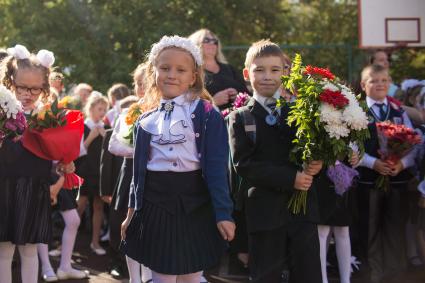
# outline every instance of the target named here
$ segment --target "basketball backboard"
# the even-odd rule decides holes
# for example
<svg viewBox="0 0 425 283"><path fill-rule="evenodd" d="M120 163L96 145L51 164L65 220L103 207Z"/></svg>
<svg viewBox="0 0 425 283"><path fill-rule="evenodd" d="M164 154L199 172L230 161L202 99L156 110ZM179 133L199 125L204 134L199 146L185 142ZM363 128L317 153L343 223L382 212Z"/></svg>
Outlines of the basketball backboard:
<svg viewBox="0 0 425 283"><path fill-rule="evenodd" d="M359 48L378 48L393 47L399 45L413 47L425 47L425 0L358 0Z"/></svg>

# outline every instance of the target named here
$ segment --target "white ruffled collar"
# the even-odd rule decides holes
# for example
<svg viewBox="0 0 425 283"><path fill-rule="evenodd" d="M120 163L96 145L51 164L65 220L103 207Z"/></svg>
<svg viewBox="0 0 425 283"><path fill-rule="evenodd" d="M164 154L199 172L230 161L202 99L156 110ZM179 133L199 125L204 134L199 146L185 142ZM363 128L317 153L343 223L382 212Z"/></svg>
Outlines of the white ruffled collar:
<svg viewBox="0 0 425 283"><path fill-rule="evenodd" d="M152 135L152 142L159 144L177 144L186 142L186 138L187 128L193 128L190 115L195 109L198 102L199 104L199 99L193 100L191 99L190 92L179 96L171 100L161 99L161 103L174 102L174 107L169 117L166 117L166 111L161 111L161 106L153 113L140 121L140 125L144 130Z"/></svg>

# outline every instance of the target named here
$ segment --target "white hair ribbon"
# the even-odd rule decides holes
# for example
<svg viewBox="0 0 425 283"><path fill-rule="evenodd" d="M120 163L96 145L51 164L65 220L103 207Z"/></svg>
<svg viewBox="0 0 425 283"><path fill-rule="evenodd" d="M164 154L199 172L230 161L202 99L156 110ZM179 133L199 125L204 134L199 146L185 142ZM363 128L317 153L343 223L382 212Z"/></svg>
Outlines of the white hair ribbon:
<svg viewBox="0 0 425 283"><path fill-rule="evenodd" d="M15 58L19 60L26 59L30 58L31 54L25 46L17 44L15 47L9 48L7 49L7 53ZM42 66L49 68L52 66L55 61L55 58L53 52L43 49L37 53L36 57Z"/></svg>

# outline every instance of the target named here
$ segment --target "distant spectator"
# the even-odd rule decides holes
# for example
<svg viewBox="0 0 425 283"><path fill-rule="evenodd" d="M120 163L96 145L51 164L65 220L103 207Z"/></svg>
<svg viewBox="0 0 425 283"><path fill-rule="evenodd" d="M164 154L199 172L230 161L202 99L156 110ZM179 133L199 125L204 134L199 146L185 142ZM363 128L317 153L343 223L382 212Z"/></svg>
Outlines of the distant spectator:
<svg viewBox="0 0 425 283"><path fill-rule="evenodd" d="M107 113L104 120L105 124L111 127L113 127L115 120L121 111L119 110L120 104L118 103L117 102L126 97L130 95L131 95L131 91L126 85L121 83L116 83L118 84L115 84L109 89L107 94L111 108Z"/></svg>
<svg viewBox="0 0 425 283"><path fill-rule="evenodd" d="M49 76L49 81L51 88L57 89L56 90L57 92L59 97L61 97L64 89L64 82L63 84L64 77L62 73L54 71L55 72L51 72Z"/></svg>
<svg viewBox="0 0 425 283"><path fill-rule="evenodd" d="M229 65L222 52L220 40L214 33L207 29L201 29L189 36L190 40L201 48L201 50L203 57L203 66L205 73L205 87L212 96L215 104L221 109L224 109L230 107L237 94L240 92L249 92L242 77L231 65Z"/></svg>
<svg viewBox="0 0 425 283"><path fill-rule="evenodd" d="M383 49L376 49L371 55L369 61L369 62L372 66L373 64L380 65L389 71L391 63L391 57L389 53L385 50ZM394 84L392 80L390 86L388 90L388 94L389 96L394 97L401 101L402 99L403 101L403 93L401 89L395 84Z"/></svg>
<svg viewBox="0 0 425 283"><path fill-rule="evenodd" d="M86 83L80 83L75 87L74 94L76 96L80 99L82 107L83 109L85 105L90 94L93 90L92 86Z"/></svg>

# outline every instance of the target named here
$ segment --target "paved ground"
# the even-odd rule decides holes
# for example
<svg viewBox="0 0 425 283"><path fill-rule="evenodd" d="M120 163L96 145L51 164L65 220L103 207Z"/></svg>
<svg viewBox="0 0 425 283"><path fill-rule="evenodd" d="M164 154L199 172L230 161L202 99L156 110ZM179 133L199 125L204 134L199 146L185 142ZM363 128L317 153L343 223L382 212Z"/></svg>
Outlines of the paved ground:
<svg viewBox="0 0 425 283"><path fill-rule="evenodd" d="M90 271L90 278L86 280L69 280L61 282L74 283L81 283L85 282L96 283L116 283L121 282L125 283L129 280L125 278L114 278L109 275L107 269L109 260L108 256L97 256L92 253L89 248L89 234L82 232L78 235L75 252L73 258L75 262L74 267L82 269L86 269ZM210 282L234 283L239 282L247 282L246 277L233 259L225 257L218 268L211 270L207 277ZM425 267L420 269L413 269L388 279L385 283L425 283ZM353 274L352 283L369 283L366 279L366 274L357 272ZM19 264L18 262L13 266L14 282L21 282L19 271ZM339 283L337 271L331 269L329 272L329 278L331 283ZM51 260L53 265L57 267L59 258L52 257Z"/></svg>

